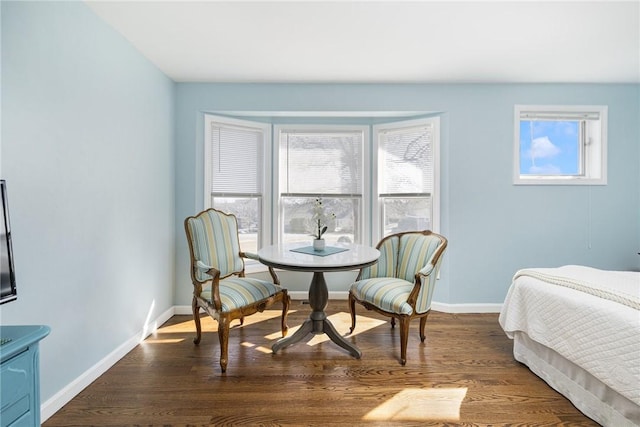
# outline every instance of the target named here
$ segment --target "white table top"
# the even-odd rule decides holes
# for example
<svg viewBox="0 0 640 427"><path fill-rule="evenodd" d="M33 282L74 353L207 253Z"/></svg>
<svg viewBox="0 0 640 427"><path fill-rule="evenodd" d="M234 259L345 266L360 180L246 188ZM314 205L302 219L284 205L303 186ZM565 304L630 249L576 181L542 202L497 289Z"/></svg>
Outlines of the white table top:
<svg viewBox="0 0 640 427"><path fill-rule="evenodd" d="M258 254L260 261L267 265L277 268L302 271L326 271L349 270L355 269L372 264L379 258L380 252L376 249L368 246L355 244L344 244L340 243L328 245L332 247L346 248L347 250L338 253L322 256L308 254L290 251L295 249L309 245L298 244L278 245L274 245L265 247L259 250Z"/></svg>

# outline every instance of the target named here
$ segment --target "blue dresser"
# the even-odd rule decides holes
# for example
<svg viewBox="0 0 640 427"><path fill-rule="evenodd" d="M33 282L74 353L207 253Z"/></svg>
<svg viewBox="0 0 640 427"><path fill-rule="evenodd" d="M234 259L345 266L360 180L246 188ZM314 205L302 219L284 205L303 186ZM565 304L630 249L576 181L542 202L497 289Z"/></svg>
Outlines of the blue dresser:
<svg viewBox="0 0 640 427"><path fill-rule="evenodd" d="M0 326L0 340L2 340L0 347L0 427L40 426L40 399L39 376L39 342L49 334L50 328L46 326L33 325L35 326Z"/></svg>

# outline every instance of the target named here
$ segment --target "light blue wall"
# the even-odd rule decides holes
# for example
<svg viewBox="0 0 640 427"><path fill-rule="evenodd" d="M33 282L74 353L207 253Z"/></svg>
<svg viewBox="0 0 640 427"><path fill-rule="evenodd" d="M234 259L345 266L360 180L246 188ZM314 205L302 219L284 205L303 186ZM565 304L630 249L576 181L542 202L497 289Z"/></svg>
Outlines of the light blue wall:
<svg viewBox="0 0 640 427"><path fill-rule="evenodd" d="M1 174L8 181L19 300L1 306L1 324L47 324L53 331L41 344L41 394L43 403L142 330L147 318L153 319L173 306L174 260L174 176L173 111L174 83L147 61L130 44L94 14L83 2L2 2L2 117Z"/></svg>
<svg viewBox="0 0 640 427"><path fill-rule="evenodd" d="M177 263L176 304L189 304L191 288L188 272L188 255L181 219L202 208L202 113L211 111L438 111L442 115L441 158L441 231L450 241L434 301L451 304L474 303L502 303L514 272L523 267L549 267L567 264L582 264L607 269L640 269L638 253L640 246L639 229L640 85L494 84L410 85L214 84L182 83L177 85L176 102L176 207ZM512 186L513 139L514 135L513 112L515 104L593 104L609 106L608 159L608 186L593 187L573 186ZM306 290L307 282L287 283L295 290ZM337 283L332 290L346 290L346 284Z"/></svg>

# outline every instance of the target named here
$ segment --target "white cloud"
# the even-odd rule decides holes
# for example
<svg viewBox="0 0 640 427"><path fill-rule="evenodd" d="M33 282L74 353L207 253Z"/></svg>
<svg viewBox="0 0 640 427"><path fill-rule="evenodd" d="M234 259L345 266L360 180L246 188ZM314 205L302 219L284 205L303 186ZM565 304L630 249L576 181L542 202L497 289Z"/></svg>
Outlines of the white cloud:
<svg viewBox="0 0 640 427"><path fill-rule="evenodd" d="M559 154L561 150L557 146L553 144L547 136L543 136L545 137L534 138L531 144L531 148L528 153L528 156L533 159L538 158L546 158L553 157Z"/></svg>

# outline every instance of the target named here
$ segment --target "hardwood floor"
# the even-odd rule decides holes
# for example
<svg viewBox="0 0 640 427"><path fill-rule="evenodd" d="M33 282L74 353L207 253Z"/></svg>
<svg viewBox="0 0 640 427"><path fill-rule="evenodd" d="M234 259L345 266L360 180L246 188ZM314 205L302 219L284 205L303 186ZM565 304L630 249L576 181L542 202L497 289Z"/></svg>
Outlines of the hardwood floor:
<svg viewBox="0 0 640 427"><path fill-rule="evenodd" d="M362 359L354 359L345 351L319 335L272 354L269 346L279 337L279 310L273 310L246 318L244 327L234 322L230 334L227 374L220 373L218 338L214 321L203 315L203 339L198 347L192 343L195 328L191 316L175 316L44 423L45 427L62 426L187 425L324 426L339 425L360 426L436 425L493 426L598 426L512 357L512 344L499 326L496 314L449 314L433 311L427 322L425 344L419 343L418 320L411 324L406 367L399 364L399 328L392 329L384 317L359 307L355 335L348 338L362 350ZM339 332L348 333L350 323L346 301L330 301L327 313ZM293 300L289 318L290 333L307 318L311 308Z"/></svg>

